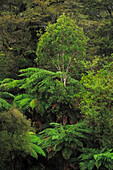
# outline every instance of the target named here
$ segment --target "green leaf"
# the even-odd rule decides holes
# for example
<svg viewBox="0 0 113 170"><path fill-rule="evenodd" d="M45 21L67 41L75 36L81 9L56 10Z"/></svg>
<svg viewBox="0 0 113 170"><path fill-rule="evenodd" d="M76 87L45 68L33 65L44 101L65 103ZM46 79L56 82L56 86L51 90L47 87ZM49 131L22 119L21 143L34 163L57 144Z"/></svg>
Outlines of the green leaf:
<svg viewBox="0 0 113 170"><path fill-rule="evenodd" d="M44 152L41 147L40 147L33 143L31 143L31 146L34 151L38 154L42 154L40 155L46 156Z"/></svg>
<svg viewBox="0 0 113 170"><path fill-rule="evenodd" d="M33 110L35 107L36 107L38 102L37 103L37 99L33 99L33 101L32 99L29 105Z"/></svg>
<svg viewBox="0 0 113 170"><path fill-rule="evenodd" d="M66 147L62 150L62 154L65 160L66 158L66 160L70 159L71 156L73 152L72 149L71 149L67 147Z"/></svg>
<svg viewBox="0 0 113 170"><path fill-rule="evenodd" d="M38 156L34 149L31 148L30 151L30 155L35 158L38 158Z"/></svg>

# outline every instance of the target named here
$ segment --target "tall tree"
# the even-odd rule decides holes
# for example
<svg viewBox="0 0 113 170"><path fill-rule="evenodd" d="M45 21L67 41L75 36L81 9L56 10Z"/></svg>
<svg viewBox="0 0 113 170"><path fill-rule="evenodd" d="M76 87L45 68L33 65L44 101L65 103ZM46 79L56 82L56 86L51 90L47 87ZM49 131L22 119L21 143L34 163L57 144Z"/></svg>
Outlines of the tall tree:
<svg viewBox="0 0 113 170"><path fill-rule="evenodd" d="M112 116L113 108L113 99L112 95L113 89L113 75L112 77L113 71L113 62L109 63L111 64L103 65L105 66L101 69L97 71L94 70L94 64L93 66L88 72L88 74L83 76L81 81L84 86L86 90L82 91L82 93L80 93L81 98L81 102L80 107L81 105L81 111L89 122L90 126L92 126L94 131L94 147L98 142L98 146L103 147L113 148L113 142L111 142L113 137L113 132L112 128L113 124L113 114Z"/></svg>
<svg viewBox="0 0 113 170"><path fill-rule="evenodd" d="M47 67L49 64L49 68L52 64L55 68L55 69L61 73L61 82L65 83L64 84L65 87L66 85L67 77L69 72L72 67L74 67L75 59L79 64L80 60L82 60L85 55L85 51L87 42L87 39L84 34L82 28L78 27L75 22L75 21L71 19L64 14L58 18L57 23L53 24L49 24L46 29L46 33L43 34L40 38L38 45L36 55L37 53L37 59L36 59L38 66L42 65Z"/></svg>

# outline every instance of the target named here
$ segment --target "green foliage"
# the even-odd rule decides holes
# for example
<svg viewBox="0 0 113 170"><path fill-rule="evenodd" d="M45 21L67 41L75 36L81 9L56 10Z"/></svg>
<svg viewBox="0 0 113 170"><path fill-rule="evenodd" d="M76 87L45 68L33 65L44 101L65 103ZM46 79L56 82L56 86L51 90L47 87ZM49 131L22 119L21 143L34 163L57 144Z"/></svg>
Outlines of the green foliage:
<svg viewBox="0 0 113 170"><path fill-rule="evenodd" d="M62 157L66 160L69 160L76 150L77 151L81 151L81 150L83 146L83 142L86 141L87 141L87 134L91 133L90 132L90 130L85 127L87 126L83 123L78 123L74 125L63 125L56 123L51 123L49 124L55 127L51 128L48 128L39 133L42 140L41 145L44 149L45 148L48 153L48 157L49 159L55 155L56 153L60 151L62 153Z"/></svg>
<svg viewBox="0 0 113 170"><path fill-rule="evenodd" d="M8 79L5 81L6 80L0 81L0 111L8 110L8 109L12 107L13 101L15 97L14 95L5 88L5 82L10 81Z"/></svg>
<svg viewBox="0 0 113 170"><path fill-rule="evenodd" d="M6 100L0 98L0 109L1 111L6 110L7 110L12 106L7 102L6 101Z"/></svg>
<svg viewBox="0 0 113 170"><path fill-rule="evenodd" d="M14 98L14 95L10 93L6 92L0 92L0 97L2 98L11 99L9 98Z"/></svg>
<svg viewBox="0 0 113 170"><path fill-rule="evenodd" d="M78 157L84 146L82 155L80 156L81 160L80 166L81 170L87 169L92 170L98 169L102 170L106 169L113 170L113 152L109 149L113 147L113 59L113 4L112 0L65 0L5 0L7 1L0 0L0 47L2 51L0 53L0 137L0 169L7 169L5 165L9 165L9 169L26 169L20 166L27 160L32 162L34 167L42 169L64 169L77 169L74 165L78 165ZM12 109L8 112L13 104L18 107L21 111L29 116L34 121L44 129L40 134L42 140L34 133L31 130L30 122L23 117L17 109ZM49 160L45 164L42 159L40 165L31 157L38 158L39 154L46 156L41 146L47 151ZM62 124L52 123L53 127L45 129L50 122L59 122ZM76 123L86 118L86 124ZM17 78L18 70L20 70L19 80L13 79ZM88 133L88 127L92 129L91 133ZM35 68L36 61L39 68ZM85 48L88 40L88 49ZM90 37L89 41L86 36ZM81 83L77 80L81 79ZM37 54L37 59L34 61ZM81 73L84 73L81 78ZM88 60L86 64L86 57ZM106 146L108 150L104 149ZM37 51L35 55L36 47ZM5 79L5 77L11 77ZM5 109L6 111L2 113Z"/></svg>
<svg viewBox="0 0 113 170"><path fill-rule="evenodd" d="M86 45L87 43L87 39L84 34L83 31L83 29L79 27L75 24L75 21L63 14L58 18L56 23L52 24L49 24L46 29L46 32L41 36L39 42L38 41L37 53L36 51L37 56L36 61L38 65L42 65L47 68L47 66L53 66L56 68L53 70L56 70L63 73L63 75L61 75L62 81L64 84L65 87L68 73L74 64L75 62L74 58L75 59L79 62L78 63L82 60L83 60L83 56L85 56Z"/></svg>
<svg viewBox="0 0 113 170"><path fill-rule="evenodd" d="M92 55L100 55L104 57L106 56L110 56L113 52L112 46L113 42L112 40L113 26L112 27L113 20L112 15L113 17L113 4L112 0L89 0L91 1L85 0L80 0L83 6L82 5L83 10L82 12L87 15L87 20L89 20L91 21L90 25L93 25L90 27L91 31L86 31L88 35L89 38L90 36L90 40L88 46L89 47L88 52L91 59L92 57Z"/></svg>
<svg viewBox="0 0 113 170"><path fill-rule="evenodd" d="M113 9L112 6L113 2L112 4L112 0L90 0L92 1L84 0L80 0L80 2L82 2L84 6L85 10L85 12L87 12L89 18L93 20L98 20L104 18L109 18L107 17L111 18L112 16Z"/></svg>
<svg viewBox="0 0 113 170"><path fill-rule="evenodd" d="M24 111L29 108L35 109L35 113L36 111L42 116L47 113L49 114L54 113L58 118L59 116L61 120L63 115L64 116L68 114L73 120L78 118L78 116L73 116L73 112L78 108L74 106L73 107L74 98L74 94L78 93L82 87L82 85L76 80L68 76L66 88L64 85L61 81L61 77L62 73L49 71L44 69L34 68L26 68L28 69L24 69L20 70L20 74L19 76L23 78L19 80L6 79L2 81L2 83L1 87L9 90L17 88L25 92L16 96L14 102L18 108L22 109Z"/></svg>
<svg viewBox="0 0 113 170"><path fill-rule="evenodd" d="M113 168L113 153L111 148L110 150L106 151L106 152L95 155L94 154L94 158L96 162L95 164L96 164L97 169L102 168L100 169L106 168L110 170L112 170Z"/></svg>
<svg viewBox="0 0 113 170"><path fill-rule="evenodd" d="M36 154L42 154L40 155L46 156L44 152L40 146L38 146L41 141L42 140L38 137L37 136L35 133L31 132L29 132L30 144L30 149L29 147L30 155L34 157L34 158L38 158L38 155Z"/></svg>
<svg viewBox="0 0 113 170"><path fill-rule="evenodd" d="M0 22L1 28L0 32L1 38L0 37L1 47L2 51L3 49L4 55L5 56L2 56L1 68L0 70L3 77L10 77L14 78L17 77L18 71L21 68L28 66L33 66L33 63L30 58L30 54L34 53L32 48L32 50L31 51L32 45L31 47L26 44L31 41L30 40L31 37L29 29L26 28L28 23L27 22L24 18L15 14L11 14L10 12L6 12L0 16Z"/></svg>
<svg viewBox="0 0 113 170"><path fill-rule="evenodd" d="M0 11L1 9L0 23L1 27L0 34L0 46L3 51L5 55L1 57L0 70L2 77L17 77L18 71L19 69L34 66L34 58L37 58L35 53L38 40L40 36L40 29L42 35L49 22L51 23L55 23L57 18L64 12L68 15L75 20L77 20L77 24L83 28L85 34L91 39L88 43L87 58L91 59L96 54L105 55L109 55L113 52L112 49L112 7L112 0L105 1L93 0L87 1L89 0L73 0L69 1L69 0L64 1L60 0L59 1L39 0L31 0L33 1L23 0L19 1L19 0L14 1L12 0L9 2L1 0ZM77 75L78 68L81 73L81 63L76 63L77 70L75 70ZM48 66L47 65L46 69L50 68L52 70L54 69L52 65ZM38 38L36 35L38 31ZM108 12L111 11L111 14ZM42 66L45 68L45 65ZM72 70L71 73L72 75Z"/></svg>
<svg viewBox="0 0 113 170"><path fill-rule="evenodd" d="M89 169L87 170L100 169L100 170L107 169L112 170L113 164L113 156L112 149L105 151L105 149L99 150L94 149L90 148L86 148L82 149L83 153L78 157L80 158L82 162L80 164L80 169L82 170L84 170Z"/></svg>
<svg viewBox="0 0 113 170"><path fill-rule="evenodd" d="M9 164L12 164L16 157L20 155L24 157L24 155L26 151L26 149L29 144L28 131L29 131L31 127L30 125L30 121L26 120L26 119L17 109L13 108L8 112L4 112L0 113L0 134L1 138L0 143L0 159L1 169L5 162L9 162Z"/></svg>
<svg viewBox="0 0 113 170"><path fill-rule="evenodd" d="M1 50L0 53L0 62L1 60L0 65L0 74L1 72L0 76L0 80L3 80L5 78L4 75L3 71L1 70L3 69L5 56L3 52Z"/></svg>
<svg viewBox="0 0 113 170"><path fill-rule="evenodd" d="M17 80L10 78L5 78L4 80L0 82L1 83L0 86L0 90L3 91L9 91L13 92L15 89L15 93L17 93L19 89L19 86L23 85L21 84L24 83L24 80Z"/></svg>
<svg viewBox="0 0 113 170"><path fill-rule="evenodd" d="M20 156L25 158L28 155L30 155L35 158L39 158L37 154L41 154L41 155L45 156L45 154L43 150L42 150L40 146L38 146L41 140L36 135L34 132L28 132L34 129L31 128L31 124L29 120L26 120L26 117L21 114L16 108L12 108L7 112L1 112L0 115L0 134L1 138L0 143L0 166L1 168L5 168L7 162L9 165L9 166L15 162L17 163L18 160Z"/></svg>
<svg viewBox="0 0 113 170"><path fill-rule="evenodd" d="M34 59L35 57L36 59L36 54L35 54L38 38L40 37L40 33L38 37L35 35L40 32L44 33L45 29L48 24L48 22L54 23L58 17L59 16L64 12L68 13L68 14L72 15L72 13L76 14L77 19L80 14L79 9L80 11L79 4L79 3L74 1L74 0L69 1L64 1L60 0L56 1L45 0L19 0L13 1L15 0L5 1L1 0L0 5L1 16L0 17L0 23L1 27L0 32L0 46L6 56L2 57L3 61L0 66L1 66L0 72L2 73L3 77L13 77L13 78L17 77L18 71L19 69L28 67L35 66ZM83 19L81 18L81 16L79 20Z"/></svg>
<svg viewBox="0 0 113 170"><path fill-rule="evenodd" d="M21 94L17 96L16 95L14 102L18 108L23 109L21 110L26 110L31 107L33 109L36 107L37 103L37 99L34 98L34 96L27 94Z"/></svg>
<svg viewBox="0 0 113 170"><path fill-rule="evenodd" d="M10 94L12 93L6 92L0 92L0 111L8 110L8 109L12 107L12 105L10 101L12 99L14 99L14 95Z"/></svg>
<svg viewBox="0 0 113 170"><path fill-rule="evenodd" d="M80 165L80 169L83 170L87 170L85 169L92 170L94 167L95 169L95 162L94 155L98 154L100 152L98 150L91 148L83 148L82 151L83 152L79 157L81 160Z"/></svg>
<svg viewBox="0 0 113 170"><path fill-rule="evenodd" d="M112 148L113 144L111 141L112 141L113 133L112 128L113 124L112 119L113 121L112 111L113 113L113 99L112 95L113 87L113 75L112 77L113 71L113 64L111 61L111 63L104 66L103 69L98 70L100 71L90 70L89 70L87 76L83 75L81 83L83 84L85 88L84 91L81 91L80 96L82 97L80 106L81 110L82 113L86 115L87 120L88 120L90 125L93 126L94 132L95 138L98 138L98 141L100 141L100 145L105 146L103 147L107 146L108 148Z"/></svg>

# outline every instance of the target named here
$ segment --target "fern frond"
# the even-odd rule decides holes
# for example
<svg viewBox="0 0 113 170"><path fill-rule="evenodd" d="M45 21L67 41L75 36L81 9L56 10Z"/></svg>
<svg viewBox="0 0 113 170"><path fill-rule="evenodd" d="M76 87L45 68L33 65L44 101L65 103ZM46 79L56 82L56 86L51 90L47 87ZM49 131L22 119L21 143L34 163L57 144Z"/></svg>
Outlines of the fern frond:
<svg viewBox="0 0 113 170"><path fill-rule="evenodd" d="M63 146L59 148L61 149L65 147L65 151L62 151L62 152L64 159L68 159L71 155L71 154L75 148L77 150L81 150L82 147L83 149L83 142L84 138L86 141L87 137L84 135L91 132L87 129L88 130L84 132L84 128L82 132L82 126L84 127L83 124L82 123L73 125L63 125L56 123L49 124L53 126L53 128L48 128L40 132L39 134L42 140L41 144L43 148L47 149L52 147L54 152L56 153L58 151L55 149L60 147L58 146ZM69 156L67 151L66 150L70 150L70 156ZM81 131L79 131L79 129L80 127Z"/></svg>
<svg viewBox="0 0 113 170"><path fill-rule="evenodd" d="M38 156L36 152L32 147L32 144L31 147L29 151L30 155L35 158L36 158L37 160Z"/></svg>
<svg viewBox="0 0 113 170"><path fill-rule="evenodd" d="M0 111L6 110L10 110L8 109L12 107L12 105L8 103L5 99L0 98Z"/></svg>
<svg viewBox="0 0 113 170"><path fill-rule="evenodd" d="M107 169L112 170L113 164L113 154L112 149L110 149L107 151L106 152L104 147L102 150L99 150L91 148L83 148L82 150L83 152L79 157L80 160L81 158L80 169L83 170L85 169L92 170L95 168L99 169L101 166L101 169Z"/></svg>
<svg viewBox="0 0 113 170"><path fill-rule="evenodd" d="M37 136L34 132L29 132L29 136L31 143L39 144L41 141L42 140L38 137Z"/></svg>
<svg viewBox="0 0 113 170"><path fill-rule="evenodd" d="M0 98L11 99L9 98L13 98L16 97L12 94L8 92L0 92Z"/></svg>
<svg viewBox="0 0 113 170"><path fill-rule="evenodd" d="M22 94L17 96L16 95L14 102L17 106L18 107L21 109L28 109L26 108L31 107L33 110L37 104L35 101L37 100L35 97L35 96L28 94Z"/></svg>
<svg viewBox="0 0 113 170"><path fill-rule="evenodd" d="M44 152L41 147L40 147L33 143L31 143L31 146L34 151L38 154L45 156L46 156Z"/></svg>
<svg viewBox="0 0 113 170"><path fill-rule="evenodd" d="M39 154L43 156L46 156L44 151L43 150L40 146L38 146L41 141L42 140L38 137L37 136L34 132L29 132L30 146L30 155L36 158L38 158L38 155L36 154Z"/></svg>

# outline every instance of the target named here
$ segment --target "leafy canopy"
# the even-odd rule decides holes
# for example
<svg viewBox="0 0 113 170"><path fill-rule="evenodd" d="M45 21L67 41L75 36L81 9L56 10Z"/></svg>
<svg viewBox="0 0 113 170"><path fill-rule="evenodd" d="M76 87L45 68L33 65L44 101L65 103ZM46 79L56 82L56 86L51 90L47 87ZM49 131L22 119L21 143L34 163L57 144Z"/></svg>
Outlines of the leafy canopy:
<svg viewBox="0 0 113 170"><path fill-rule="evenodd" d="M37 137L35 133L30 131L34 130L31 127L31 122L28 120L26 120L26 117L22 114L16 108L12 108L7 112L8 111L2 112L0 114L0 134L1 138L0 143L0 168L4 167L5 166L4 163L7 162L11 163L13 161L15 162L17 157L18 158L20 157L18 156L24 157L28 155L30 155L35 158L38 158L38 155L36 154L40 154L44 156L45 156L45 154L41 147L40 148L39 144L41 141L39 137Z"/></svg>
<svg viewBox="0 0 113 170"><path fill-rule="evenodd" d="M72 154L74 154L75 151L80 151L83 146L84 141L87 141L87 134L88 134L92 131L86 127L85 123L79 123L72 125L63 125L56 123L50 123L55 127L50 128L46 128L46 129L39 133L40 135L41 140L42 138L41 146L47 150L48 154L48 158L49 158L53 157L56 153L60 151L62 152L62 156L65 160L69 160L70 159Z"/></svg>
<svg viewBox="0 0 113 170"><path fill-rule="evenodd" d="M24 111L30 108L41 115L42 117L46 112L46 115L53 113L61 118L64 115L70 114L69 115L71 118L72 116L77 118L77 116L75 116L75 112L73 115L74 110L76 110L77 108L74 109L73 104L74 98L74 94L76 94L81 91L82 86L79 82L79 81L74 79L69 76L68 76L67 80L67 84L65 88L63 84L60 80L61 74L62 73L50 71L44 69L36 68L29 68L20 70L20 74L19 76L23 78L19 80L7 79L6 79L2 82L1 86L2 88L11 89L19 88L24 93L20 93L15 97L14 102L18 108Z"/></svg>
<svg viewBox="0 0 113 170"><path fill-rule="evenodd" d="M102 150L99 150L91 148L83 148L82 151L83 153L78 157L81 159L80 166L80 170L88 170L86 169L90 170L97 169L101 170L106 169L112 170L113 166L113 154L112 149L107 150L106 151L104 147Z"/></svg>
<svg viewBox="0 0 113 170"><path fill-rule="evenodd" d="M95 133L95 135L97 135L98 140L101 146L111 148L113 147L113 143L112 140L113 136L113 132L112 128L113 124L112 119L113 121L113 114L112 116L113 110L113 66L113 62L110 62L112 63L103 66L103 68L98 71L95 71L95 69L89 70L87 75L83 75L81 82L85 88L84 91L82 90L79 95L79 96L81 99L80 107L81 111L81 113L85 115L90 125L93 126Z"/></svg>
<svg viewBox="0 0 113 170"><path fill-rule="evenodd" d="M82 28L78 27L75 22L75 21L63 14L58 18L56 23L52 24L49 24L46 29L46 33L43 34L40 38L37 49L36 53L37 55L36 61L38 65L42 65L47 68L49 66L54 66L54 69L58 71L63 73L63 76L61 77L61 81L65 83L63 84L66 85L67 74L74 64L76 57L76 60L80 61L85 54L85 50L87 42L87 39L84 34Z"/></svg>

